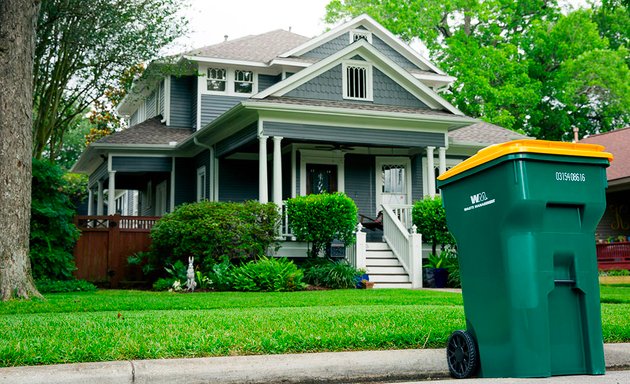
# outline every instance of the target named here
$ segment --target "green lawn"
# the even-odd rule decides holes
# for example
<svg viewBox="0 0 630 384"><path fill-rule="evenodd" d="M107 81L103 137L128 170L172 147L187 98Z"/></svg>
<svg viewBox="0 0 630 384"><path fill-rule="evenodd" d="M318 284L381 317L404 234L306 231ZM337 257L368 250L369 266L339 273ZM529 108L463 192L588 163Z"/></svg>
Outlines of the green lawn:
<svg viewBox="0 0 630 384"><path fill-rule="evenodd" d="M115 360L328 351L443 347L450 333L465 326L461 294L428 291L393 290L339 290L287 293L209 293L179 294L133 291L101 291L94 293L54 294L46 295L46 301L0 303L0 366L26 365ZM604 287L602 288L603 328L606 342L630 342L630 287Z"/></svg>

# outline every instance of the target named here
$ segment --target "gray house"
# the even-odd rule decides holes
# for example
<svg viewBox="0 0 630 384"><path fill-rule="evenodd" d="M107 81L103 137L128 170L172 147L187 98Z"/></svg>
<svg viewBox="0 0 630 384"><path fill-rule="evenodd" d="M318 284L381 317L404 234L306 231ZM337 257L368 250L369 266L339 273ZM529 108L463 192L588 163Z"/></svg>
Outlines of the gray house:
<svg viewBox="0 0 630 384"><path fill-rule="evenodd" d="M401 230L409 230L409 208L413 201L436 193L435 180L437 175L489 144L524 137L510 131L470 119L438 94L454 80L368 16L362 15L313 39L282 30L241 38L183 53L180 59L189 61L198 73L188 76L167 76L150 84L143 84L145 91L123 101L117 111L128 118L130 127L90 145L74 167L74 171L89 174L89 214L115 214L115 193L109 193L107 208L104 199L104 190L139 190L138 215L161 215L184 203L206 199L214 201L242 201L254 199L282 206L284 200L299 195L342 190L355 201L361 214L371 217L384 210L401 223ZM408 272L385 282L410 284ZM390 251L389 239L376 257ZM286 225L283 234L286 240L292 239Z"/></svg>

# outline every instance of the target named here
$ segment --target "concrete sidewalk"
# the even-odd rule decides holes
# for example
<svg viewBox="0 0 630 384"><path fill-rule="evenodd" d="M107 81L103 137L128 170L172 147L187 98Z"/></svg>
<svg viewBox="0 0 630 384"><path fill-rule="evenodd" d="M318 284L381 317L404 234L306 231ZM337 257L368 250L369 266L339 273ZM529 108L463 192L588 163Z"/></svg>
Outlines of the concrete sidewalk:
<svg viewBox="0 0 630 384"><path fill-rule="evenodd" d="M23 384L44 384L102 383L106 384L131 383L187 383L349 383L436 379L449 377L444 349L420 350L401 350L275 355L153 360L142 360L8 368L0 368L0 383ZM605 345L606 365L609 370L630 369L630 343Z"/></svg>

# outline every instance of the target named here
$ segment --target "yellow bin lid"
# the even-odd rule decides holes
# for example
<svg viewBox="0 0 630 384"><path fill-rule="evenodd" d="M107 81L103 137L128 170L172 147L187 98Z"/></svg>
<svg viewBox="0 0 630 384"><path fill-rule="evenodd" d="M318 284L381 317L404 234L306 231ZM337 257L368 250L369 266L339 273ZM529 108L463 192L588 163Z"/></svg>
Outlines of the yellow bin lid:
<svg viewBox="0 0 630 384"><path fill-rule="evenodd" d="M604 151L604 146L596 144L574 143L541 140L523 139L492 145L480 150L473 156L442 174L438 178L438 180L444 180L468 170L503 156L516 153L532 153L556 155L582 157L604 158L613 161L613 154Z"/></svg>

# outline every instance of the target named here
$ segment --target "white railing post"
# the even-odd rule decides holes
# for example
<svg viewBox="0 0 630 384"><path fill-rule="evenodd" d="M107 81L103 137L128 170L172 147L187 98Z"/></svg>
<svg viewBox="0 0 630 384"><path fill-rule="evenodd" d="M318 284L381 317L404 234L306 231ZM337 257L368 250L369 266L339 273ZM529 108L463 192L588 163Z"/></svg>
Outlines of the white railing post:
<svg viewBox="0 0 630 384"><path fill-rule="evenodd" d="M367 249L366 232L362 231L363 227L361 223L357 224L356 241L356 264L355 268L360 269L366 269L367 263Z"/></svg>
<svg viewBox="0 0 630 384"><path fill-rule="evenodd" d="M421 234L417 233L417 228L414 224L411 228L411 232L409 235L409 244L410 266L410 279L412 283L412 288L422 288L422 241Z"/></svg>

